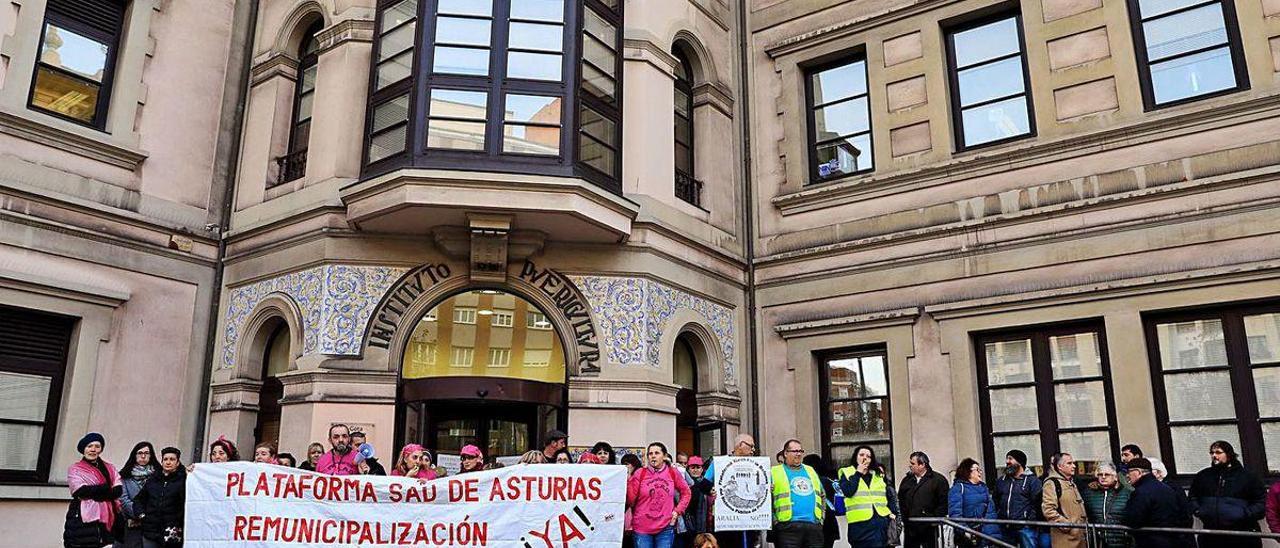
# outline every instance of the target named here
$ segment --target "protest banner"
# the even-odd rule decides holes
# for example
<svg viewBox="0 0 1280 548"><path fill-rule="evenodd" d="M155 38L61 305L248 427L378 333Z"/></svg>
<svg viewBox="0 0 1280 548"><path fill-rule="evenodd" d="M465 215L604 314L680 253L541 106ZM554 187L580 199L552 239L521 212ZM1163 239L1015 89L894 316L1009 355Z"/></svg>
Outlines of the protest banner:
<svg viewBox="0 0 1280 548"><path fill-rule="evenodd" d="M770 529L772 525L772 495L769 469L771 461L766 457L716 456L713 460L716 496L713 512L716 531L745 531Z"/></svg>
<svg viewBox="0 0 1280 548"><path fill-rule="evenodd" d="M302 470L248 462L200 463L187 479L184 538L187 548L335 546L452 546L512 548L615 548L621 545L627 470L621 466L587 465L522 465L428 481L395 477L369 476L331 476Z"/></svg>

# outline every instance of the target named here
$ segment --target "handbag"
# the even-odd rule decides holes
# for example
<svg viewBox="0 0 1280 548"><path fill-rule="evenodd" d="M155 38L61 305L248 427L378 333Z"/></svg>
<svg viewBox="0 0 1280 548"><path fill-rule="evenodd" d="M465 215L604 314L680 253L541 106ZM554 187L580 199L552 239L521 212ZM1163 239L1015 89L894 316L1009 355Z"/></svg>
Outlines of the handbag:
<svg viewBox="0 0 1280 548"><path fill-rule="evenodd" d="M899 515L895 515L894 519L889 520L887 531L888 546L902 546L903 526L901 512L900 508ZM892 501L891 507L898 506L898 501L896 493L892 486L892 482L887 482L886 493L886 498Z"/></svg>

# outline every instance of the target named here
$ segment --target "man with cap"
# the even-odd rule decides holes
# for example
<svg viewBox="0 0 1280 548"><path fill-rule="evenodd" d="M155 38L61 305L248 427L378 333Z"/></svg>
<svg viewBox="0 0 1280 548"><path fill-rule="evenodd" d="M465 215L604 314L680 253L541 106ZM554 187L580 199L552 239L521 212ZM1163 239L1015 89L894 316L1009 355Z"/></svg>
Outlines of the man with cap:
<svg viewBox="0 0 1280 548"><path fill-rule="evenodd" d="M1039 521L1039 509L1042 493L1042 482L1027 468L1028 458L1024 451L1013 449L1006 454L1006 465L996 483L996 494L997 518L1006 520ZM1038 545L1037 538L1039 534L1035 527L1027 526L1006 525L1001 527L1005 542L1025 548L1034 548Z"/></svg>
<svg viewBox="0 0 1280 548"><path fill-rule="evenodd" d="M555 462L556 453L567 447L567 434L560 430L554 429L546 433L543 440L544 442L543 454L548 462Z"/></svg>
<svg viewBox="0 0 1280 548"><path fill-rule="evenodd" d="M1177 495L1176 489L1157 479L1152 473L1152 463L1144 457L1135 457L1128 462L1127 478L1135 491L1130 497L1122 522L1125 526L1136 529L1150 527L1190 528L1193 524L1185 498ZM1132 534L1136 548L1169 548L1194 546L1194 542L1188 534L1146 533L1138 531Z"/></svg>

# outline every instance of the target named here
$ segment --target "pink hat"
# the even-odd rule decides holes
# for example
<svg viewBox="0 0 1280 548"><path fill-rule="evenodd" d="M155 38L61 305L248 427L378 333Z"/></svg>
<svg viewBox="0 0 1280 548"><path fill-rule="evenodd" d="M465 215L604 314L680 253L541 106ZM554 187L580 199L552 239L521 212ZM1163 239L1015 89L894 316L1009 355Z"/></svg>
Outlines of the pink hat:
<svg viewBox="0 0 1280 548"><path fill-rule="evenodd" d="M483 457L483 453L477 446L473 445L466 445L460 450L460 455L468 455L472 456Z"/></svg>
<svg viewBox="0 0 1280 548"><path fill-rule="evenodd" d="M699 456L693 456L688 459L687 466L702 466L704 463L703 459Z"/></svg>
<svg viewBox="0 0 1280 548"><path fill-rule="evenodd" d="M414 443L409 443L402 448L401 455L407 455L419 451L425 451L422 445Z"/></svg>

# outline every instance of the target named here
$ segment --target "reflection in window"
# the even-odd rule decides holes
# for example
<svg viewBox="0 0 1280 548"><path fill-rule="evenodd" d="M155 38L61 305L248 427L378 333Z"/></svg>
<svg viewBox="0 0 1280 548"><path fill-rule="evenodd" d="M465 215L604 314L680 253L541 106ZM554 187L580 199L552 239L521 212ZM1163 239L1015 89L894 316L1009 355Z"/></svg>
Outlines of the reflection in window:
<svg viewBox="0 0 1280 548"><path fill-rule="evenodd" d="M1027 453L1031 468L1043 467L1043 456L1058 452L1071 453L1084 469L1111 460L1115 450L1110 417L1114 411L1110 396L1111 388L1102 346L1102 328L1089 326L1080 328L1059 328L978 338L980 390L987 463L999 462L1009 450L1018 449Z"/></svg>
<svg viewBox="0 0 1280 548"><path fill-rule="evenodd" d="M843 466L850 462L855 448L860 445L868 445L874 449L879 460L892 470L891 440L887 354L883 349L832 354L824 358L822 363L825 385L822 389L825 423L825 447L835 466Z"/></svg>
<svg viewBox="0 0 1280 548"><path fill-rule="evenodd" d="M559 155L561 112L562 101L561 97L507 94L504 112L503 139L503 151L508 153L554 155Z"/></svg>
<svg viewBox="0 0 1280 548"><path fill-rule="evenodd" d="M485 147L485 139L487 96L485 92L438 89L432 89L430 99L427 136L427 148L483 151Z"/></svg>
<svg viewBox="0 0 1280 548"><path fill-rule="evenodd" d="M495 290L479 290L460 293L438 304L431 312L437 321L420 320L415 326L402 357L402 378L415 379L444 376L497 376L551 383L564 383L566 373L563 348L560 337L543 314L532 304L515 295ZM530 317L530 322L512 322L514 318ZM476 321L483 317L490 321ZM546 327L533 327L535 323Z"/></svg>
<svg viewBox="0 0 1280 548"><path fill-rule="evenodd" d="M1237 67L1241 62L1228 25L1235 26L1235 17L1232 5L1218 0L1134 0L1129 4L1135 20L1133 26L1136 41L1140 43L1139 60L1144 65L1142 74L1147 92L1148 107L1164 105L1241 87L1245 84L1243 74L1238 74Z"/></svg>
<svg viewBox="0 0 1280 548"><path fill-rule="evenodd" d="M809 94L811 182L817 182L874 169L872 149L870 115L865 58L813 71L807 77Z"/></svg>
<svg viewBox="0 0 1280 548"><path fill-rule="evenodd" d="M1171 454L1170 471L1177 474L1194 474L1204 462L1204 453L1213 441L1220 439L1234 443L1246 467L1271 474L1280 473L1280 352L1280 312L1273 306L1250 309L1228 309L1149 320L1149 329L1154 335L1157 352L1152 358L1152 366L1158 370L1157 394L1164 392L1157 402L1158 414L1166 423L1161 425L1162 445ZM1252 386L1253 394L1239 391L1244 386Z"/></svg>
<svg viewBox="0 0 1280 548"><path fill-rule="evenodd" d="M123 10L121 3L109 0L50 0L47 6L40 46L32 86L30 105L35 108L73 121L98 128L103 127L116 48L122 26Z"/></svg>
<svg viewBox="0 0 1280 548"><path fill-rule="evenodd" d="M951 30L947 35L947 44L951 60L949 73L952 83L952 107L955 114L957 138L961 149L1028 135L1032 132L1032 119L1021 36L1020 16L1014 14Z"/></svg>

